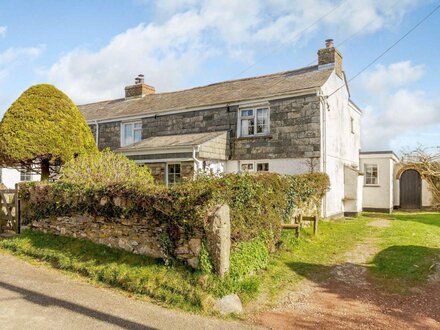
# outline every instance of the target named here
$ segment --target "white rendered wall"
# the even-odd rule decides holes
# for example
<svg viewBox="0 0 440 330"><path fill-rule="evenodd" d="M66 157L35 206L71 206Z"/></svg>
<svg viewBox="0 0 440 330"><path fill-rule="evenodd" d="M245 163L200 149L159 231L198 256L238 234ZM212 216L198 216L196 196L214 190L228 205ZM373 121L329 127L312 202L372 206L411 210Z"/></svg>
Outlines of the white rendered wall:
<svg viewBox="0 0 440 330"><path fill-rule="evenodd" d="M226 173L235 173L240 172L240 164L249 163L254 163L254 169L256 169L256 163L269 163L269 172L292 175L297 174L310 173L310 167L308 164L308 159L298 158L287 158L285 159L264 159L244 161L239 161L231 160L226 162ZM314 172L320 171L319 159Z"/></svg>
<svg viewBox="0 0 440 330"><path fill-rule="evenodd" d="M364 164L376 164L378 167L378 184L373 186L364 184L363 191L363 208L385 209L390 210L393 208L394 202L393 192L394 182L394 162L390 156L361 155L361 171L364 171Z"/></svg>
<svg viewBox="0 0 440 330"><path fill-rule="evenodd" d="M12 189L15 188L15 184L19 183L20 181L20 173L19 171L15 169L5 168L1 168L0 171L2 172L1 175L1 181L8 189ZM32 175L32 181L37 181L41 180L39 175Z"/></svg>
<svg viewBox="0 0 440 330"><path fill-rule="evenodd" d="M431 191L429 189L429 184L424 180L422 180L422 207L429 207L433 206L432 195Z"/></svg>
<svg viewBox="0 0 440 330"><path fill-rule="evenodd" d="M361 114L349 101L349 94L346 88L340 88L344 83L343 79L333 73L322 88L323 95L335 94L327 98L327 102L321 102L321 132L322 140L321 147L323 171L327 173L330 177L331 187L324 200L324 212L323 216L328 217L343 215L345 211L344 206L345 189L344 184L344 167L347 166L359 167L360 133L360 124ZM351 126L352 118L354 129L352 134Z"/></svg>

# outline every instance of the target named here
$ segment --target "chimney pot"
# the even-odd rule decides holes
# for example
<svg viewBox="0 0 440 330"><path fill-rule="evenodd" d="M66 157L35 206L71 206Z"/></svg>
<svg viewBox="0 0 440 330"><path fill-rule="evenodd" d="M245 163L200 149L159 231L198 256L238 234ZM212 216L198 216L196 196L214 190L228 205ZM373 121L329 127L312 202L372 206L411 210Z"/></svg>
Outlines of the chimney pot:
<svg viewBox="0 0 440 330"><path fill-rule="evenodd" d="M326 48L330 48L334 47L334 40L332 39L327 39L326 38L325 43Z"/></svg>

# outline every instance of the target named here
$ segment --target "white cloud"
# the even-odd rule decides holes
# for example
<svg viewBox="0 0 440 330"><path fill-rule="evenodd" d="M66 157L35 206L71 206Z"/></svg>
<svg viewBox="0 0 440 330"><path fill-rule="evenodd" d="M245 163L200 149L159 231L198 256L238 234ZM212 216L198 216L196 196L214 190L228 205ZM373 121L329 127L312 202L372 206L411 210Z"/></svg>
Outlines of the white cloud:
<svg viewBox="0 0 440 330"><path fill-rule="evenodd" d="M0 67L8 65L22 61L35 59L41 54L44 49L44 46L37 47L11 47L0 53Z"/></svg>
<svg viewBox="0 0 440 330"><path fill-rule="evenodd" d="M362 134L363 148L369 150L388 149L391 145L403 147L399 141L409 134L421 133L427 129L440 124L440 101L432 98L424 90L411 89L411 83L415 82L422 77L425 70L423 65L412 65L410 61L405 61L392 64L388 66L378 65L374 70L363 75L361 80L364 87L364 91L371 101L369 105L365 107L364 113ZM428 141L434 144L435 141Z"/></svg>
<svg viewBox="0 0 440 330"><path fill-rule="evenodd" d="M6 26L0 26L0 37L4 37L6 36L7 28Z"/></svg>
<svg viewBox="0 0 440 330"><path fill-rule="evenodd" d="M412 65L411 61L401 61L403 62L394 63L386 67L382 65L377 65L374 70L366 73L362 78L364 86L370 93L380 93L396 87L404 86L421 78L425 72L425 67L422 65Z"/></svg>
<svg viewBox="0 0 440 330"><path fill-rule="evenodd" d="M304 30L341 2L337 3L331 0L311 0L307 1L295 0L239 0L235 1L223 0L163 0L155 3L156 20L152 23L139 25L115 36L106 46L96 52L85 49L76 49L62 57L46 71L48 79L67 92L76 102L80 103L118 97L122 97L123 86L129 83L137 73L144 73L146 80L160 91L188 87L196 74L206 60L215 57L225 57L246 63L253 62L254 52L287 45L290 47L296 42L309 39L318 29L330 32L335 31L353 31L366 25L365 33L370 33L397 23L407 11L416 4L416 0L402 0L397 7L394 0L368 0L344 1L340 7L311 28ZM137 0L141 2L152 3L144 0Z"/></svg>

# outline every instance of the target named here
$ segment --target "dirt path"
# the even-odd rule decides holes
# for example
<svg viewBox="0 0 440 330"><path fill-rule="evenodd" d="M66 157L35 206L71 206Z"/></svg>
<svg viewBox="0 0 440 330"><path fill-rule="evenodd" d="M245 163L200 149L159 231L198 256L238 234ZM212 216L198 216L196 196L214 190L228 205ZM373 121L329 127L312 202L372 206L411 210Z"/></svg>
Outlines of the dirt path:
<svg viewBox="0 0 440 330"><path fill-rule="evenodd" d="M440 329L440 282L434 278L428 287L423 290L417 290L409 296L393 295L382 292L376 288L367 279L367 261L378 252L378 239L370 236L353 249L343 256L344 262L329 269L330 278L324 282L315 281L311 278L302 282L299 290L290 292L273 310L258 315L254 322L272 329ZM379 228L384 228L390 225L390 220L383 220L372 221L369 225Z"/></svg>

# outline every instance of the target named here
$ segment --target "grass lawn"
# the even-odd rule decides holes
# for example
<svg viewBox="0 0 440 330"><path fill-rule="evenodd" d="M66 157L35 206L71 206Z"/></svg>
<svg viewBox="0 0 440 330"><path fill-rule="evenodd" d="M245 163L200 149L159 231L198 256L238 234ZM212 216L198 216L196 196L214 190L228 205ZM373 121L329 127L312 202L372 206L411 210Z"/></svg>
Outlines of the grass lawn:
<svg viewBox="0 0 440 330"><path fill-rule="evenodd" d="M371 262L371 277L378 285L395 292L405 293L410 288L426 284L429 275L434 273L436 269L435 264L440 262L440 213L393 213L393 214L380 217L392 219L391 226L378 233L380 240L381 251L375 256ZM369 214L368 216L377 216L377 214Z"/></svg>
<svg viewBox="0 0 440 330"><path fill-rule="evenodd" d="M320 281L328 277L333 266L343 261L343 255L363 239L369 237L380 237L381 250L371 262L372 278L380 284L404 287L425 282L432 271L432 263L440 254L440 214L421 213L384 215L372 214L352 220L340 220L320 223L319 233L316 237L311 234L311 229L304 230L300 239L295 239L292 232L283 232L283 243L280 249L272 258L267 268L245 278L227 277L222 281L215 276L203 274L178 265L168 266L157 260L77 239L57 236L26 230L21 236L0 240L0 249L28 259L36 260L50 266L87 277L93 281L119 288L134 294L149 298L161 304L194 312L212 314L212 304L215 298L233 292L238 293L244 302L257 301L259 306L266 306L272 304L283 290L294 287L305 277ZM393 219L392 224L389 228L377 228L366 225L376 217Z"/></svg>

